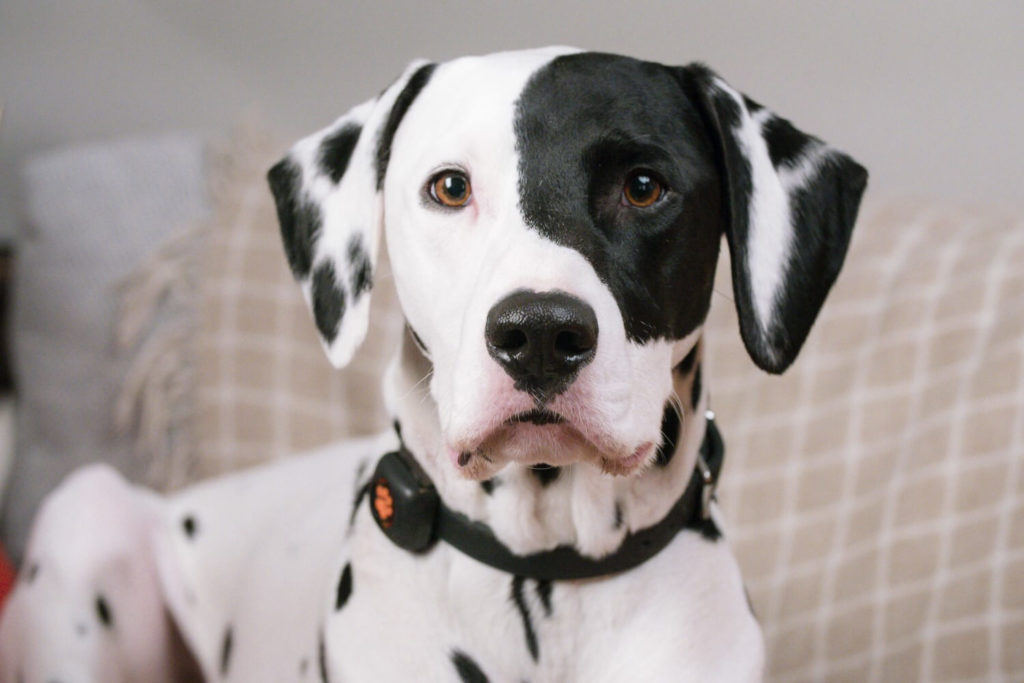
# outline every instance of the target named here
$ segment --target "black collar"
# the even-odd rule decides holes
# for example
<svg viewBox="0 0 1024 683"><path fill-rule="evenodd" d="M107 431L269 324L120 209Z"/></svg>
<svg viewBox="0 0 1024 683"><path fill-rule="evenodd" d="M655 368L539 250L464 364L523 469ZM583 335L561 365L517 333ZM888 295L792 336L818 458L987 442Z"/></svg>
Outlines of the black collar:
<svg viewBox="0 0 1024 683"><path fill-rule="evenodd" d="M710 504L724 456L724 444L712 416L709 412L697 465L684 492L662 520L647 528L627 534L617 550L599 559L585 557L569 545L527 555L515 554L500 542L489 527L447 507L442 501L428 476L402 443L397 451L382 456L368 485L371 512L380 529L397 545L413 553L425 552L439 539L481 562L514 575L544 580L566 580L592 578L621 572L636 567L657 554L684 528L697 530L712 538L717 538L718 533L710 516Z"/></svg>

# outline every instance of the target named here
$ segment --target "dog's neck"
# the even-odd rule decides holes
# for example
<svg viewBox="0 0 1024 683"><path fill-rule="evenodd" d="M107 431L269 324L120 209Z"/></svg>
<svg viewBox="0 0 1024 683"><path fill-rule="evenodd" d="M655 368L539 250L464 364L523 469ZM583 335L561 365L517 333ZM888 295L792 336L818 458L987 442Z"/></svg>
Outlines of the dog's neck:
<svg viewBox="0 0 1024 683"><path fill-rule="evenodd" d="M584 555L599 557L615 550L628 532L645 528L660 521L686 488L694 469L705 428L706 391L701 380L702 344L698 339L691 354L673 372L674 402L680 415L678 434L664 434L658 462L642 472L626 477L608 475L586 463L546 470L511 464L485 482L468 480L459 474L444 454L437 409L429 390L430 363L407 332L386 379L386 393L406 447L413 453L434 483L447 506L489 526L498 538L515 553L525 554L564 545L573 546ZM662 426L675 426L670 419Z"/></svg>

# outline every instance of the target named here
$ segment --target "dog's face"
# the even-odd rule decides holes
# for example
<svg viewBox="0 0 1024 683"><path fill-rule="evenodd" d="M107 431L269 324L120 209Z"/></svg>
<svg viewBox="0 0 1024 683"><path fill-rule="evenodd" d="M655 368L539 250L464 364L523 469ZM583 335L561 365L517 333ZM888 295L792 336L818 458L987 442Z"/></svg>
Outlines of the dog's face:
<svg viewBox="0 0 1024 683"><path fill-rule="evenodd" d="M726 234L733 252L735 292L745 341L755 361L766 370L781 371L793 360L841 264L867 174L856 163L738 94L702 66L672 68L616 56L551 49L414 65L379 98L350 112L330 128L302 141L270 173L290 264L302 283L329 355L338 365L347 361L364 332L379 230L384 227L402 311L433 367L430 385L449 459L468 476L487 477L507 462L562 464L586 460L618 475L633 472L655 458L665 404L672 392L671 369L694 345L708 308L721 235Z"/></svg>

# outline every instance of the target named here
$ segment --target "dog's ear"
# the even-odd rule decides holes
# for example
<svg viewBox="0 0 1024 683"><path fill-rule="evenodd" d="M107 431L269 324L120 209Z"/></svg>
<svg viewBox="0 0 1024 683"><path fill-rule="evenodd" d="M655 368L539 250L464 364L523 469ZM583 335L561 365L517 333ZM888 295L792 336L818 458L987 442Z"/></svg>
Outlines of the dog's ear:
<svg viewBox="0 0 1024 683"><path fill-rule="evenodd" d="M781 373L794 361L842 265L867 179L867 171L850 157L807 134L740 93L703 65L693 64L679 69L680 83L698 107L711 135L723 181L727 213L726 235L732 258L732 279L742 338L756 365L769 372Z"/></svg>
<svg viewBox="0 0 1024 683"><path fill-rule="evenodd" d="M368 326L370 296L377 259L383 218L383 188L393 137L406 111L430 78L434 65L420 61L412 63L400 78L375 99L359 105L326 128L297 142L282 160L268 171L268 180L275 200L287 261L309 304L328 359L338 368L347 364L365 337Z"/></svg>

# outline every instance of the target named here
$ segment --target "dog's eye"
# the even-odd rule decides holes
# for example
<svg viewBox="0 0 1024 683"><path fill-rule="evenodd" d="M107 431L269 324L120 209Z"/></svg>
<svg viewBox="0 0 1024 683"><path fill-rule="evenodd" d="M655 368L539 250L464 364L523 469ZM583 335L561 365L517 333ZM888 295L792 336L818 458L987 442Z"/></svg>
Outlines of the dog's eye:
<svg viewBox="0 0 1024 683"><path fill-rule="evenodd" d="M634 171L627 178L623 188L623 197L626 203L633 206L642 208L651 206L664 195L664 188L662 184L652 173L645 171Z"/></svg>
<svg viewBox="0 0 1024 683"><path fill-rule="evenodd" d="M468 177L460 171L444 171L433 178L429 186L430 195L433 200L444 206L456 208L462 207L468 204L472 195L472 188Z"/></svg>

